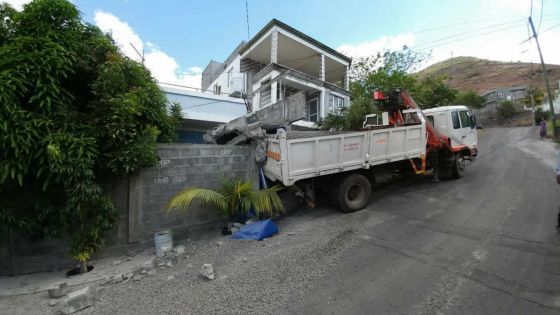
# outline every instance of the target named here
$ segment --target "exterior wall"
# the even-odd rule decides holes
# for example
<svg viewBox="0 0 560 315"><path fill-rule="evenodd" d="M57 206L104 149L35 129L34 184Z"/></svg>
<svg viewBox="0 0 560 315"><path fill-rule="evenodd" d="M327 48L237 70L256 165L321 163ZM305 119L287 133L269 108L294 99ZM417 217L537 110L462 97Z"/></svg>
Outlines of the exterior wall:
<svg viewBox="0 0 560 315"><path fill-rule="evenodd" d="M238 54L231 62L231 64L225 65L225 70L213 81L208 89L210 91L214 91L214 87L218 84L221 88L221 92L226 94L230 94L236 91L240 91L244 90L245 82L245 74L240 72L240 62L241 58ZM231 77L228 82L228 74L231 69Z"/></svg>
<svg viewBox="0 0 560 315"><path fill-rule="evenodd" d="M224 66L222 63L217 62L213 60L211 60L209 64L207 66L202 73L201 81L201 85L202 91L206 91L210 86L215 79L222 73Z"/></svg>
<svg viewBox="0 0 560 315"><path fill-rule="evenodd" d="M153 232L164 229L172 228L174 238L179 239L202 229L218 229L224 222L224 218L218 210L210 208L203 208L198 204L193 204L189 212L168 214L164 210L165 203L175 194L187 186L196 186L204 188L216 188L221 175L238 176L251 179L254 183L258 183L258 170L253 156L254 148L248 146L166 144L158 146L157 153L161 160L158 166L144 169L130 178L115 179L106 189L113 200L119 212L119 220L116 227L111 231L106 239L106 247L95 254L93 259L111 255L124 254L133 248L153 246ZM52 271L71 268L76 264L68 255L69 239L47 239L38 241L20 233L0 228L0 275L11 275L45 271Z"/></svg>
<svg viewBox="0 0 560 315"><path fill-rule="evenodd" d="M197 92L174 88L166 87L161 87L166 94L167 99L171 103L176 102L181 105L183 114L189 119L194 119L221 122L228 122L236 118L246 114L246 107L243 99L217 95L210 92Z"/></svg>

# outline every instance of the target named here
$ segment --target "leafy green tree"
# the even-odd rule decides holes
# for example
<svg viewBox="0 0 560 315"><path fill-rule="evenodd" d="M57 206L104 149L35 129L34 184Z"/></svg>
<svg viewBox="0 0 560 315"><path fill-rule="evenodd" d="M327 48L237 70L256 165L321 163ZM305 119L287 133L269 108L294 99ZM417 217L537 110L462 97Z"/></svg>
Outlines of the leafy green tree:
<svg viewBox="0 0 560 315"><path fill-rule="evenodd" d="M457 93L457 91L444 83L443 78L428 78L418 82L411 90L411 94L420 107L424 108L430 108L449 105L455 101Z"/></svg>
<svg viewBox="0 0 560 315"><path fill-rule="evenodd" d="M480 108L484 107L486 100L485 98L481 96L473 90L469 90L467 91L459 91L455 100L455 103L459 105L465 105L474 108Z"/></svg>
<svg viewBox="0 0 560 315"><path fill-rule="evenodd" d="M516 111L513 102L509 101L503 101L496 107L498 119L501 120L507 119L513 117L516 113Z"/></svg>
<svg viewBox="0 0 560 315"><path fill-rule="evenodd" d="M18 13L5 3L0 6L0 225L21 230L34 237L72 235L69 254L82 263L82 272L91 254L103 245L103 237L115 224L118 214L103 188L114 176L129 175L141 168L158 162L154 150L158 138L167 141L175 137L176 112L171 116L165 97L145 67L123 55L117 48L109 35L104 34L96 27L83 22L76 7L66 0L34 0Z"/></svg>

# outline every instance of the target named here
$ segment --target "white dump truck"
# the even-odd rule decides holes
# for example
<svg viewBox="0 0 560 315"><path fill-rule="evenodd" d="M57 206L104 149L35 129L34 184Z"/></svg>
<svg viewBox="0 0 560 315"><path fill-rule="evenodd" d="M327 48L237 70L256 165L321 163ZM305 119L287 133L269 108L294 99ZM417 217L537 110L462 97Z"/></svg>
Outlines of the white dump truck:
<svg viewBox="0 0 560 315"><path fill-rule="evenodd" d="M406 93L398 91L392 98L387 98L384 112L379 115L367 115L363 131L295 131L287 132L282 129L268 139L267 152L267 159L264 166L264 173L270 180L280 182L286 186L297 185L304 190L313 204L315 187L329 192L335 205L346 212L356 211L366 206L370 199L374 185L381 181L394 171L424 174L428 171L435 172L434 176L462 178L466 159L473 160L477 153L477 138L476 121L466 106L452 106L440 107L422 112Z"/></svg>

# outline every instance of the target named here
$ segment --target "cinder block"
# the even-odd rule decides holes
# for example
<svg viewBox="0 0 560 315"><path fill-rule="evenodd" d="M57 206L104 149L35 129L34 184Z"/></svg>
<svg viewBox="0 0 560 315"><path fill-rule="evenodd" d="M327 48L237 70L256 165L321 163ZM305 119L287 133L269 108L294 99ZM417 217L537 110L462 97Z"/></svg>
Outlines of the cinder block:
<svg viewBox="0 0 560 315"><path fill-rule="evenodd" d="M66 295L68 287L66 282L57 282L47 289L50 298L60 298Z"/></svg>
<svg viewBox="0 0 560 315"><path fill-rule="evenodd" d="M93 302L93 292L89 286L82 289L69 293L67 298L63 301L62 310L63 314L72 314L78 311L86 308L92 306Z"/></svg>

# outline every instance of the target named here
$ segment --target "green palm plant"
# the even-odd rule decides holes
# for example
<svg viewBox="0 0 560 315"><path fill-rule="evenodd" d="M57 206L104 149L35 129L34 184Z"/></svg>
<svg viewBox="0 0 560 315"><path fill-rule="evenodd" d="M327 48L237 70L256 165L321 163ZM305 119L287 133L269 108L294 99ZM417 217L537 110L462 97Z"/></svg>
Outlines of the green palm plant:
<svg viewBox="0 0 560 315"><path fill-rule="evenodd" d="M168 212L178 210L187 211L193 200L199 200L203 206L213 205L222 210L229 219L233 218L236 214L241 213L246 214L253 208L257 214L271 215L278 211L284 213L285 209L277 193L285 187L278 185L262 190L255 191L250 180L244 181L240 178L235 179L227 178L223 178L220 183L220 187L215 190L192 187L188 187L171 198L166 207Z"/></svg>

